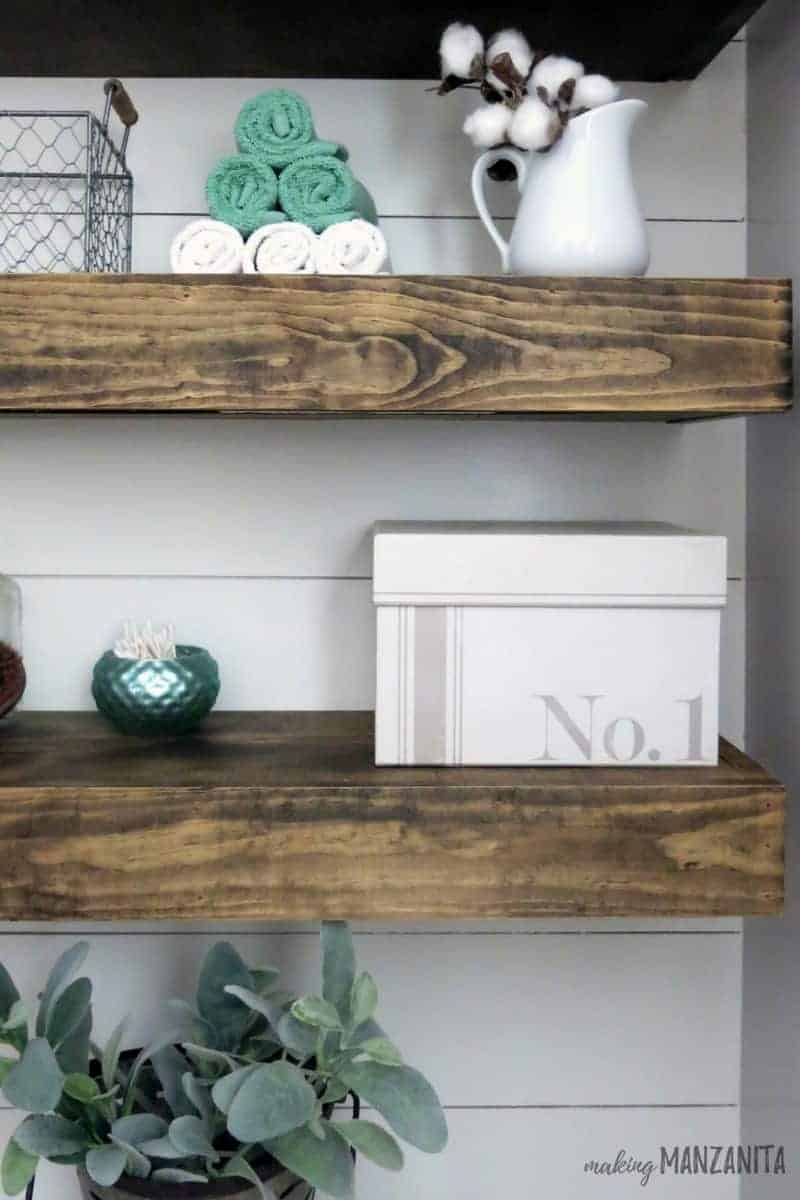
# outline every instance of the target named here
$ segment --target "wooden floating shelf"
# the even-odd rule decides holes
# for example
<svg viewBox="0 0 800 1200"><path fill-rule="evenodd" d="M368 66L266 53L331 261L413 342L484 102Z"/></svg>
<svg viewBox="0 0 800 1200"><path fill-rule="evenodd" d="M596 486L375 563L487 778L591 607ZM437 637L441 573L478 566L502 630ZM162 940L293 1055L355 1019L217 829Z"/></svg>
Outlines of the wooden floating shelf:
<svg viewBox="0 0 800 1200"><path fill-rule="evenodd" d="M196 736L161 744L118 736L95 714L17 714L0 726L0 920L415 918L585 916L669 917L780 913L782 905L784 789L745 756L724 742L717 768L607 769L375 768L372 764L371 713L217 713Z"/></svg>
<svg viewBox="0 0 800 1200"><path fill-rule="evenodd" d="M585 59L588 67L619 78L658 81L696 77L762 4L764 0L683 0L647 5L638 0L618 0L610 9L590 0L575 0L568 6L551 2L531 7L518 3L453 5L447 0L430 0L424 7L351 3L326 13L313 6L297 5L281 19L259 0L225 0L224 4L199 0L172 0L168 6L153 0L105 0L101 17L88 0L5 0L3 34L0 44L0 75L96 76L101 63L107 71L136 76L209 76L383 78L429 79L438 72L437 49L440 32L454 17L477 22L487 35L506 25L521 27L540 46Z"/></svg>
<svg viewBox="0 0 800 1200"><path fill-rule="evenodd" d="M401 415L695 418L780 411L791 406L792 289L789 280L534 279L477 277L124 276L0 275L0 410L23 412L134 412L255 413L279 415Z"/></svg>

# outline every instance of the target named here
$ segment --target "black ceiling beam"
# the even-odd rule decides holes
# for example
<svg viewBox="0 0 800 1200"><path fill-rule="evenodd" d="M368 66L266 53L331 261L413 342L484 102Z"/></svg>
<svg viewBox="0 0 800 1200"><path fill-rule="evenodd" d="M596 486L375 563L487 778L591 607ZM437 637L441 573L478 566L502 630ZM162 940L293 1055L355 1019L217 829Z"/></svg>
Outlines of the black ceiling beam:
<svg viewBox="0 0 800 1200"><path fill-rule="evenodd" d="M272 5L266 0L60 0L5 0L0 48L0 76L84 76L368 78L430 79L438 73L437 48L440 30L452 19L473 20L487 35L508 24L521 28L536 47L569 54L585 61L588 69L623 79L655 82L693 78L707 65L761 5L764 0L625 0L602 4L595 0L552 1L537 5L508 2L459 4L458 0L432 0L420 7L353 0L326 9L302 1Z"/></svg>

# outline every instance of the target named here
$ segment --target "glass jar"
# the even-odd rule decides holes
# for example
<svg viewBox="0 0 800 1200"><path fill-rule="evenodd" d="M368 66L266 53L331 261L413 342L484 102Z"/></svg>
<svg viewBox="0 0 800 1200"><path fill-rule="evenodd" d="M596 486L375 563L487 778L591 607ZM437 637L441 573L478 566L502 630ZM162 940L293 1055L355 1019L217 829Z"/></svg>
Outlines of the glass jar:
<svg viewBox="0 0 800 1200"><path fill-rule="evenodd" d="M22 655L22 605L20 587L10 578L0 575L0 719L11 712L21 699L25 689L26 678Z"/></svg>

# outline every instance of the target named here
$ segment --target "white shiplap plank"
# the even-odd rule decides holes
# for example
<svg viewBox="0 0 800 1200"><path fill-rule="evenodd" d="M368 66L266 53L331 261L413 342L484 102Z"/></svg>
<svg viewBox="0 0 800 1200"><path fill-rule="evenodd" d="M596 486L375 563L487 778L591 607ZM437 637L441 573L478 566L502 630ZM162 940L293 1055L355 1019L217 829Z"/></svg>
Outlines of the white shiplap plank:
<svg viewBox="0 0 800 1200"><path fill-rule="evenodd" d="M90 680L92 663L111 643L123 618L151 614L156 621L175 620L180 641L207 646L219 661L222 680L220 707L236 709L364 709L374 707L374 621L369 583L362 581L237 580L233 579L28 579L24 586L26 609L25 653L29 682L24 704L33 709L91 709Z"/></svg>
<svg viewBox="0 0 800 1200"><path fill-rule="evenodd" d="M656 1195L667 1200L679 1200L689 1195L711 1200L736 1200L739 1180L732 1176L699 1177L675 1176L674 1170L661 1174L661 1146L671 1153L675 1146L702 1144L731 1145L738 1141L738 1117L735 1109L702 1108L645 1111L636 1109L552 1111L533 1110L449 1111L450 1144L443 1154L431 1157L408 1149L404 1173L389 1175L363 1161L358 1165L358 1194L361 1200L491 1200L527 1200L536 1196L553 1200L633 1200L638 1196ZM614 1161L620 1152L642 1162L654 1162L655 1171L646 1187L642 1187L643 1174L608 1176L587 1173L586 1163Z"/></svg>
<svg viewBox="0 0 800 1200"><path fill-rule="evenodd" d="M693 1177L660 1174L661 1148L699 1144L728 1145L737 1143L738 1114L735 1109L706 1107L687 1109L470 1110L448 1111L450 1143L442 1155L428 1156L407 1147L405 1171L390 1174L361 1160L357 1166L356 1193L360 1200L519 1200L534 1196L558 1200L627 1200L652 1193L669 1200L681 1200L694 1192L707 1200L736 1200L739 1181L733 1176ZM43 1164L37 1177L35 1200L81 1200L72 1169ZM640 1175L609 1177L586 1174L586 1162L614 1160L622 1149L642 1162L654 1161L656 1170L645 1190ZM8 1112L0 1114L0 1144L12 1133L20 1116Z"/></svg>
<svg viewBox="0 0 800 1200"><path fill-rule="evenodd" d="M473 215L468 181L474 152L460 130L465 114L476 104L474 95L460 93L443 100L428 92L426 83L411 81L206 79L202 80L130 79L126 81L142 117L131 138L130 160L136 179L135 207L138 212L193 212L202 209L205 179L216 159L234 150L232 129L242 101L270 85L297 87L313 106L320 135L348 143L354 168L374 192L381 215ZM744 101L745 46L732 43L694 84L628 85L625 92L647 98L651 108L636 140L636 166L646 215L657 218L743 219L745 214ZM9 108L99 108L102 102L102 80L0 79L0 94ZM499 215L512 215L516 204L512 187L494 186L491 193L492 209Z"/></svg>
<svg viewBox="0 0 800 1200"><path fill-rule="evenodd" d="M47 418L5 416L0 441L0 509L14 513L1 535L3 570L10 574L302 576L366 577L371 573L371 525L378 519L665 520L728 536L730 575L744 575L743 421L690 425L426 419L353 421L331 418L304 422L255 418L117 417L100 419L73 415Z"/></svg>
<svg viewBox="0 0 800 1200"><path fill-rule="evenodd" d="M500 270L499 256L478 217L443 218L407 217L390 217L382 219L382 227L390 247L394 271L398 274L498 274ZM743 221L649 221L651 245L651 277L721 277L740 276L746 274L746 227ZM174 235L197 214L141 215L134 220L133 246L133 270L142 273L163 273L169 271L169 246ZM503 219L498 224L504 236L509 236L513 222Z"/></svg>
<svg viewBox="0 0 800 1200"><path fill-rule="evenodd" d="M413 936L355 936L360 965L374 974L382 993L380 1020L410 1061L424 1068L447 1105L632 1104L737 1103L739 1085L739 1011L740 937L700 934L682 937L600 935L589 937L440 936L435 933ZM86 968L96 981L95 1022L99 1039L105 1039L122 1016L130 1012L129 1046L148 1040L169 1016L165 1001L174 994L190 997L203 954L216 938L208 933L185 938L166 934L104 938ZM233 938L244 959L254 965L273 964L282 969L287 986L319 991L317 936L271 937L266 933ZM72 935L42 935L35 937L6 935L0 944L0 957L24 996L34 998L53 959L75 940Z"/></svg>
<svg viewBox="0 0 800 1200"><path fill-rule="evenodd" d="M645 919L600 917L576 919L566 918L535 919L529 918L467 918L412 922L359 920L351 922L351 928L361 936L410 937L422 936L457 937L478 934L484 937L503 936L522 938L533 937L642 934L670 936L707 932L719 936L740 936L743 922L740 918L699 917L695 918L649 918ZM186 937L211 929L216 937L265 932L271 937L318 936L318 922L291 922L215 921L212 926L202 921L119 921L92 922L90 930L93 939L121 934L175 934ZM9 934L72 934L76 938L88 936L85 922L0 921L0 937Z"/></svg>
<svg viewBox="0 0 800 1200"><path fill-rule="evenodd" d="M124 618L174 620L182 641L206 645L219 660L223 685L219 704L226 709L372 709L375 695L375 622L368 580L303 580L144 578L29 578L23 580L26 611L25 655L29 681L24 704L29 709L91 709L90 680L92 664L113 641ZM740 744L744 718L741 687L744 584L729 583L729 605L724 615L721 732Z"/></svg>

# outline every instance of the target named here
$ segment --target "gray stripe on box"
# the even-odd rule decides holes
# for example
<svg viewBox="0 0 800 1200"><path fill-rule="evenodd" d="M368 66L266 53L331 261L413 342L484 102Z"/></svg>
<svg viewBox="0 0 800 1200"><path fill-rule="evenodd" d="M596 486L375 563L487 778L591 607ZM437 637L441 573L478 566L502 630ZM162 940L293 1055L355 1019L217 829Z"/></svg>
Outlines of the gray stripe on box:
<svg viewBox="0 0 800 1200"><path fill-rule="evenodd" d="M446 699L447 609L443 607L420 607L415 610L414 682L414 760L416 764L430 765L444 764L446 760Z"/></svg>

